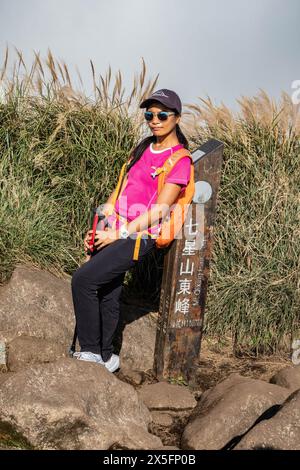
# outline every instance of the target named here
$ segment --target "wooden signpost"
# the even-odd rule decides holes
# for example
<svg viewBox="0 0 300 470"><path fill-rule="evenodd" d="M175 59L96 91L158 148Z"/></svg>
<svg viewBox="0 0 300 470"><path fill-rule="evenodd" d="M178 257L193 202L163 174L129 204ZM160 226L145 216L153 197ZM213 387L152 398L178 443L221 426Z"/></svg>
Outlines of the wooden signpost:
<svg viewBox="0 0 300 470"><path fill-rule="evenodd" d="M157 329L154 360L154 372L159 379L173 378L191 381L200 350L209 272L209 266L212 250L214 221L223 156L223 143L212 138L192 153L195 172L195 191L193 201L189 209L180 238L176 238L172 243L165 257Z"/></svg>

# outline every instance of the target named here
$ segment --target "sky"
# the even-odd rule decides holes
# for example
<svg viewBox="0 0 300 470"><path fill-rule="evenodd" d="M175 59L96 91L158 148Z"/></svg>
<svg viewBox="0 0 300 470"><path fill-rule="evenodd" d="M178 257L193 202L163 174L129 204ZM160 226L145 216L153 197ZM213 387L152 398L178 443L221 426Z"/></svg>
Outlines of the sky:
<svg viewBox="0 0 300 470"><path fill-rule="evenodd" d="M152 79L159 73L159 79L155 89L166 88L176 91L184 104L200 104L200 98L210 97L217 106L223 103L234 111L238 109L237 99L243 96L255 96L261 88L278 101L283 90L292 95L292 82L300 79L300 0L89 0L0 0L0 68L3 63L7 45L13 57L14 48L21 50L28 65L32 63L35 51L45 58L49 47L56 59L65 61L74 76L77 66L82 77L85 95L91 96L92 92L92 79L90 59L94 62L97 76L106 74L110 65L114 76L120 69L127 96L132 90L134 74L142 72L142 58L144 58L147 70L147 78Z"/></svg>

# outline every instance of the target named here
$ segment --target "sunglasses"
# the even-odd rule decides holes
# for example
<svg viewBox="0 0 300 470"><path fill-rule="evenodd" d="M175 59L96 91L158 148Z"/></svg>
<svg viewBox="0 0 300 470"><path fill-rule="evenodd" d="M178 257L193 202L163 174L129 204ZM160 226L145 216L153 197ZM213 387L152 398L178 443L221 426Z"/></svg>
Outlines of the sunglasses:
<svg viewBox="0 0 300 470"><path fill-rule="evenodd" d="M149 112L151 111L146 111L144 114L146 121L150 121L153 119L154 115L155 114L156 114L159 120L162 121L166 121L170 115L174 115L176 113L172 112L168 112L162 111L157 113Z"/></svg>

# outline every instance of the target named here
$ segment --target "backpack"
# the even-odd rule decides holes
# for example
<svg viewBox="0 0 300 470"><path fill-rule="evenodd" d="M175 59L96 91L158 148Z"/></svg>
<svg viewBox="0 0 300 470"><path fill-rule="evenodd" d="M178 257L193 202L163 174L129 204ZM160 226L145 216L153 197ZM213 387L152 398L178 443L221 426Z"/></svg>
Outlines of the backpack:
<svg viewBox="0 0 300 470"><path fill-rule="evenodd" d="M146 229L137 233L133 259L138 260L141 235L147 234L156 239L156 248L165 248L172 242L181 229L183 225L187 215L189 207L194 195L195 186L194 177L194 165L191 153L186 148L181 148L167 158L162 167L156 168L154 175L158 177L158 197L164 185L166 177L175 164L182 158L189 156L191 160L191 166L190 179L184 191L180 193L174 204L172 209L166 218L162 221L159 235L154 236ZM113 210L104 214L107 215L111 215L114 211L115 204L118 198L122 193L125 187L124 182L124 178L127 177L126 169L131 161L131 158L127 163L123 164L115 191L114 190L111 206ZM115 212L115 215L122 220L127 221L125 217L121 216ZM121 188L123 188L121 194L119 194Z"/></svg>
<svg viewBox="0 0 300 470"><path fill-rule="evenodd" d="M161 225L161 229L158 238L156 238L156 248L165 248L172 242L181 229L183 225L187 215L189 207L194 195L195 186L194 179L194 166L191 153L186 149L180 149L166 160L161 168L156 170L156 172L160 171L158 179L158 195L159 195L164 185L166 177L176 163L181 159L187 156L189 156L191 160L191 168L190 179L184 191L180 193L174 204L173 208L168 216L164 220Z"/></svg>

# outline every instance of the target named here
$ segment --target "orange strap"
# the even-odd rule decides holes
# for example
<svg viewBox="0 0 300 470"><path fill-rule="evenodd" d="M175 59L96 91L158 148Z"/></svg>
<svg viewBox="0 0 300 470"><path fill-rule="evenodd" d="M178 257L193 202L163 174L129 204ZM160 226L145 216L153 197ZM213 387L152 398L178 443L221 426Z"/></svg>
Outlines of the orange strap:
<svg viewBox="0 0 300 470"><path fill-rule="evenodd" d="M180 149L180 150L174 153L173 156L168 158L165 162L163 166L157 169L156 170L158 177L158 195L159 195L164 185L165 181L166 178L168 174L178 161L185 157L190 157L191 161L193 167L193 161L191 153L186 149ZM174 158L175 156L176 154L176 158Z"/></svg>
<svg viewBox="0 0 300 470"><path fill-rule="evenodd" d="M133 260L138 260L139 253L141 240L141 233L138 233L137 236L135 244L134 252L133 256Z"/></svg>

